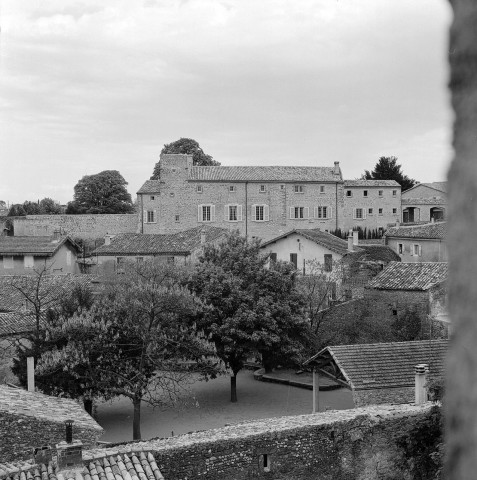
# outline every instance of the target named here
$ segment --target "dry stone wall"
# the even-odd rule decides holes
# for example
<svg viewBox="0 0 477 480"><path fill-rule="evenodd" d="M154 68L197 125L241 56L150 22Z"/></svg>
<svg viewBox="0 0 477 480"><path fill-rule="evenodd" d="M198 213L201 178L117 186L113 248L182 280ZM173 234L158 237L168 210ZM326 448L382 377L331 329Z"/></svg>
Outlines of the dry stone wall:
<svg viewBox="0 0 477 480"><path fill-rule="evenodd" d="M386 388L363 390L354 390L352 394L355 406L358 407L362 407L368 405L372 405L384 403L404 403L402 404L413 402L415 398L415 387L401 387L399 388Z"/></svg>

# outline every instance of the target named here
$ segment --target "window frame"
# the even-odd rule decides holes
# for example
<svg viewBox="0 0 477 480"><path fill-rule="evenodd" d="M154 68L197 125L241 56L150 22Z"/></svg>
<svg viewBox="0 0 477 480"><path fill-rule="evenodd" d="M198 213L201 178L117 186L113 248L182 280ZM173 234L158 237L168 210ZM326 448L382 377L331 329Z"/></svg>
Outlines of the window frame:
<svg viewBox="0 0 477 480"><path fill-rule="evenodd" d="M381 190L378 190L378 197L383 197L383 192L385 191Z"/></svg>
<svg viewBox="0 0 477 480"><path fill-rule="evenodd" d="M327 220L332 218L332 207L327 205L318 205L320 206L315 206L314 211L314 218L320 220ZM323 216L322 212L324 208L326 211L326 216ZM320 214L320 209L321 211L321 217Z"/></svg>
<svg viewBox="0 0 477 480"><path fill-rule="evenodd" d="M251 209L252 216L252 221L262 223L260 222L265 222L269 221L269 205L267 204L254 204L251 206L252 210ZM260 209L262 209L260 215L258 216L263 218L257 218L257 212L260 212Z"/></svg>
<svg viewBox="0 0 477 480"><path fill-rule="evenodd" d="M402 243L398 243L397 246L397 253L401 255L404 254L404 244Z"/></svg>
<svg viewBox="0 0 477 480"><path fill-rule="evenodd" d="M367 199L368 195L368 190L363 190L363 197L366 197Z"/></svg>
<svg viewBox="0 0 477 480"><path fill-rule="evenodd" d="M294 185L294 193L297 194L304 194L305 192L304 185L298 184L296 185Z"/></svg>
<svg viewBox="0 0 477 480"><path fill-rule="evenodd" d="M392 196L397 196L397 190L392 190Z"/></svg>
<svg viewBox="0 0 477 480"><path fill-rule="evenodd" d="M394 207L392 210L392 214L395 215L397 214L397 208Z"/></svg>
<svg viewBox="0 0 477 480"><path fill-rule="evenodd" d="M235 193L236 191L236 186L234 185L229 185L229 193Z"/></svg>
<svg viewBox="0 0 477 480"><path fill-rule="evenodd" d="M23 263L24 269L33 269L34 267L34 256L32 255L24 255L23 259ZM70 253L71 255L71 252L67 252ZM28 262L27 260L28 258Z"/></svg>
<svg viewBox="0 0 477 480"><path fill-rule="evenodd" d="M374 215L374 211L373 207L368 207L368 210L367 215Z"/></svg>
<svg viewBox="0 0 477 480"><path fill-rule="evenodd" d="M297 220L306 220L310 218L309 215L309 207L303 206L291 206L289 211L289 215L290 219ZM303 216L298 216L297 218L297 212L298 212L303 214Z"/></svg>
<svg viewBox="0 0 477 480"><path fill-rule="evenodd" d="M325 194L325 185L319 185L319 193L321 194Z"/></svg>
<svg viewBox="0 0 477 480"><path fill-rule="evenodd" d="M383 208L381 207L382 208L378 208L378 215L381 215L382 217L383 213Z"/></svg>
<svg viewBox="0 0 477 480"><path fill-rule="evenodd" d="M198 193L202 194L203 192L203 186L201 185L196 185L196 193Z"/></svg>
<svg viewBox="0 0 477 480"><path fill-rule="evenodd" d="M260 184L259 189L259 193L266 193L266 185L264 184Z"/></svg>
<svg viewBox="0 0 477 480"><path fill-rule="evenodd" d="M226 222L230 222L234 223L242 221L242 205L240 204L235 203L231 204L226 204L224 207L224 219ZM235 219L233 219L231 214L233 210L231 209L235 208Z"/></svg>
<svg viewBox="0 0 477 480"><path fill-rule="evenodd" d="M147 210L146 223L156 223L155 218L155 210Z"/></svg>
<svg viewBox="0 0 477 480"><path fill-rule="evenodd" d="M346 198L351 198L353 197L353 193L352 190L348 190L350 189L346 190L345 195Z"/></svg>
<svg viewBox="0 0 477 480"><path fill-rule="evenodd" d="M355 207L353 210L353 219L358 220L365 220L366 218L366 209L363 207ZM361 212L361 216L358 216L357 212L358 212L359 209Z"/></svg>
<svg viewBox="0 0 477 480"><path fill-rule="evenodd" d="M198 205L198 222L203 223L210 223L215 222L215 205L213 204L207 203L209 204L202 204ZM205 217L209 217L206 220Z"/></svg>

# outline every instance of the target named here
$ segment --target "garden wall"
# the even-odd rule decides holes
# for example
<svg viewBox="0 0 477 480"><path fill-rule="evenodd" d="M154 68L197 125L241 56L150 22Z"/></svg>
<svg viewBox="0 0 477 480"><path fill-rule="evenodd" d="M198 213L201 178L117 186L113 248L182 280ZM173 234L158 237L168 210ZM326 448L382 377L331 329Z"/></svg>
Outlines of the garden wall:
<svg viewBox="0 0 477 480"><path fill-rule="evenodd" d="M432 467L427 474L421 463L429 460L428 444L423 447L420 454L411 455L403 446L417 429L424 429L433 417L432 404L428 403L420 406L410 405L384 405L307 415L274 418L176 437L129 444L119 447L121 452L133 451L139 448L152 452L165 479L180 480L239 480L265 478L276 480L365 480L409 479L414 478L412 468L421 468L420 473L423 480L432 479L434 474ZM118 447L106 449L102 455L113 455L118 452ZM434 449L433 436L427 436L430 448ZM98 456L101 451L97 449L94 456Z"/></svg>
<svg viewBox="0 0 477 480"><path fill-rule="evenodd" d="M415 401L415 386L412 387L386 388L375 389L357 390L352 391L355 406L358 407L369 405L384 403L410 403Z"/></svg>

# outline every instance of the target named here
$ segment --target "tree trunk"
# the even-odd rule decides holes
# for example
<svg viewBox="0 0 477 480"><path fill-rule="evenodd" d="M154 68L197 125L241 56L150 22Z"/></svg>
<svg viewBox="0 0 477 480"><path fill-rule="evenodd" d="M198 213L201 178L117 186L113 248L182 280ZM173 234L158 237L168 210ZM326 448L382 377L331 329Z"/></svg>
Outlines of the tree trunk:
<svg viewBox="0 0 477 480"><path fill-rule="evenodd" d="M232 403L236 403L237 401L236 377L236 373L235 371L231 377L231 401Z"/></svg>
<svg viewBox="0 0 477 480"><path fill-rule="evenodd" d="M135 397L133 401L134 410L133 419L133 440L140 440L141 438L141 398L140 398Z"/></svg>
<svg viewBox="0 0 477 480"><path fill-rule="evenodd" d="M85 411L91 416L92 416L93 412L93 400L89 398L84 398L83 402Z"/></svg>

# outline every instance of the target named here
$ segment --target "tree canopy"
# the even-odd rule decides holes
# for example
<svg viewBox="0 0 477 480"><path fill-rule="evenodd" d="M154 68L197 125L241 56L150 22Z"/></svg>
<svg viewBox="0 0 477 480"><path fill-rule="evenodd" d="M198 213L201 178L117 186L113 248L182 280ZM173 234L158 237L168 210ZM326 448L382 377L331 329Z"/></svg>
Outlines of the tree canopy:
<svg viewBox="0 0 477 480"><path fill-rule="evenodd" d="M131 197L126 188L127 183L120 173L115 170L106 170L94 175L85 176L78 182L74 188L74 201L68 203L66 214L84 214L88 213L97 214L106 214L133 213L134 209Z"/></svg>
<svg viewBox="0 0 477 480"><path fill-rule="evenodd" d="M47 197L39 201L26 201L22 204L12 204L8 212L8 216L24 216L29 215L52 214L59 214L63 213L63 209L59 203L50 198Z"/></svg>
<svg viewBox="0 0 477 480"><path fill-rule="evenodd" d="M419 182L406 176L401 170L402 166L397 163L398 158L393 156L389 157L381 156L371 172L366 169L362 178L368 180L394 180L400 184L403 191L407 190Z"/></svg>
<svg viewBox="0 0 477 480"><path fill-rule="evenodd" d="M180 139L165 145L161 151L161 154L188 154L193 156L193 165L202 166L217 166L221 164L214 160L212 156L205 153L196 140L188 138L180 138ZM151 179L159 179L159 173L160 165L157 161Z"/></svg>

